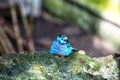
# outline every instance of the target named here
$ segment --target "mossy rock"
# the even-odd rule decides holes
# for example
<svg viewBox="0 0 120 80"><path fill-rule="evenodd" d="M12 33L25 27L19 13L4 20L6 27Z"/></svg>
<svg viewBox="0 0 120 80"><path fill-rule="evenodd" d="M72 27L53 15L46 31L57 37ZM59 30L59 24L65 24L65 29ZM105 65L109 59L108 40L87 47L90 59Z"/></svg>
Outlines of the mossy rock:
<svg viewBox="0 0 120 80"><path fill-rule="evenodd" d="M18 54L16 54L4 55L0 57L0 79L5 80L23 80L21 79L28 80L63 80L106 80L107 78L108 77L104 77L105 74L102 73L101 70L104 65L106 66L108 64L102 64L102 62L97 61L97 60L90 57L86 55L77 53L74 53L67 57L60 57L53 55L52 55L47 51L41 51L37 52L37 51L35 52L26 52ZM118 73L118 69L116 63L114 67L114 68L109 67L104 69L109 70L113 69L112 71L114 72L112 75L112 76L116 76L116 73ZM115 62L111 60L110 59L110 64L111 62L115 63ZM111 76L110 78L109 76L108 79L112 80ZM115 72L113 70L115 69L116 70ZM109 65L109 61L108 59L108 63ZM118 79L116 78L117 79L112 79L114 80Z"/></svg>

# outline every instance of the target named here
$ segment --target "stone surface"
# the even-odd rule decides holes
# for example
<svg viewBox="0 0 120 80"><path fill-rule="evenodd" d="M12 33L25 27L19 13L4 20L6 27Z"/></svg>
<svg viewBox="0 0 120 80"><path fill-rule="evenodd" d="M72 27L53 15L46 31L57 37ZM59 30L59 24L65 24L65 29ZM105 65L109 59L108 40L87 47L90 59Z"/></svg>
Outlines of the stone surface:
<svg viewBox="0 0 120 80"><path fill-rule="evenodd" d="M0 79L5 80L22 80L20 79L29 80L33 79L40 80L77 80L119 80L119 68L118 63L119 65L120 58L118 57L115 59L107 57L96 58L92 58L84 54L76 53L74 53L67 57L60 57L53 55L52 55L47 51L37 51L33 52L27 51L29 52L24 52L20 54L16 54L4 55L0 57Z"/></svg>

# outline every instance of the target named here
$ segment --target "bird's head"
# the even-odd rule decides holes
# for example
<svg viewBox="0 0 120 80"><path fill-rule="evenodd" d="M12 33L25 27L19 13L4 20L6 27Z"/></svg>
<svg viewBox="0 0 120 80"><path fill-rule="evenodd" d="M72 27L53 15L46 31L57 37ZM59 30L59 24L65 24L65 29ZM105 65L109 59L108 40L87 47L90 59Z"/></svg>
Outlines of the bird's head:
<svg viewBox="0 0 120 80"><path fill-rule="evenodd" d="M65 35L58 35L57 37L57 41L61 44L65 44L68 43L68 37Z"/></svg>

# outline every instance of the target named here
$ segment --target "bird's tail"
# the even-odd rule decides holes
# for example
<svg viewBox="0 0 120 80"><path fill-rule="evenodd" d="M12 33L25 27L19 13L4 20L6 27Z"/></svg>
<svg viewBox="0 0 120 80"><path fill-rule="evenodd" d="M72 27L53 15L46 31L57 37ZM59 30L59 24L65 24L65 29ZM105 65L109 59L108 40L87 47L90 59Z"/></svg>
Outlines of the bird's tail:
<svg viewBox="0 0 120 80"><path fill-rule="evenodd" d="M74 52L77 52L79 50L75 48L72 48L73 53Z"/></svg>

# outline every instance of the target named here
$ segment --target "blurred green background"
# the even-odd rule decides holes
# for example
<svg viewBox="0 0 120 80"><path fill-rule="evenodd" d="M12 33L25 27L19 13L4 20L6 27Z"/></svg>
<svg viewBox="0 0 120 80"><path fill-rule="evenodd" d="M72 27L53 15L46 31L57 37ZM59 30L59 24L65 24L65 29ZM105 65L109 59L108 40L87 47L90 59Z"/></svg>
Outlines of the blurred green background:
<svg viewBox="0 0 120 80"><path fill-rule="evenodd" d="M49 50L50 47L52 42L58 34L64 34L68 36L71 44L76 48L85 50L88 54L89 56L96 57L104 56L116 53L119 53L120 49L120 37L119 39L120 31L120 1L118 0L103 0L105 1L99 0L33 0L35 1L29 0L0 0L0 49L0 53L1 55L25 51L28 50L33 50L31 51L38 50Z"/></svg>

